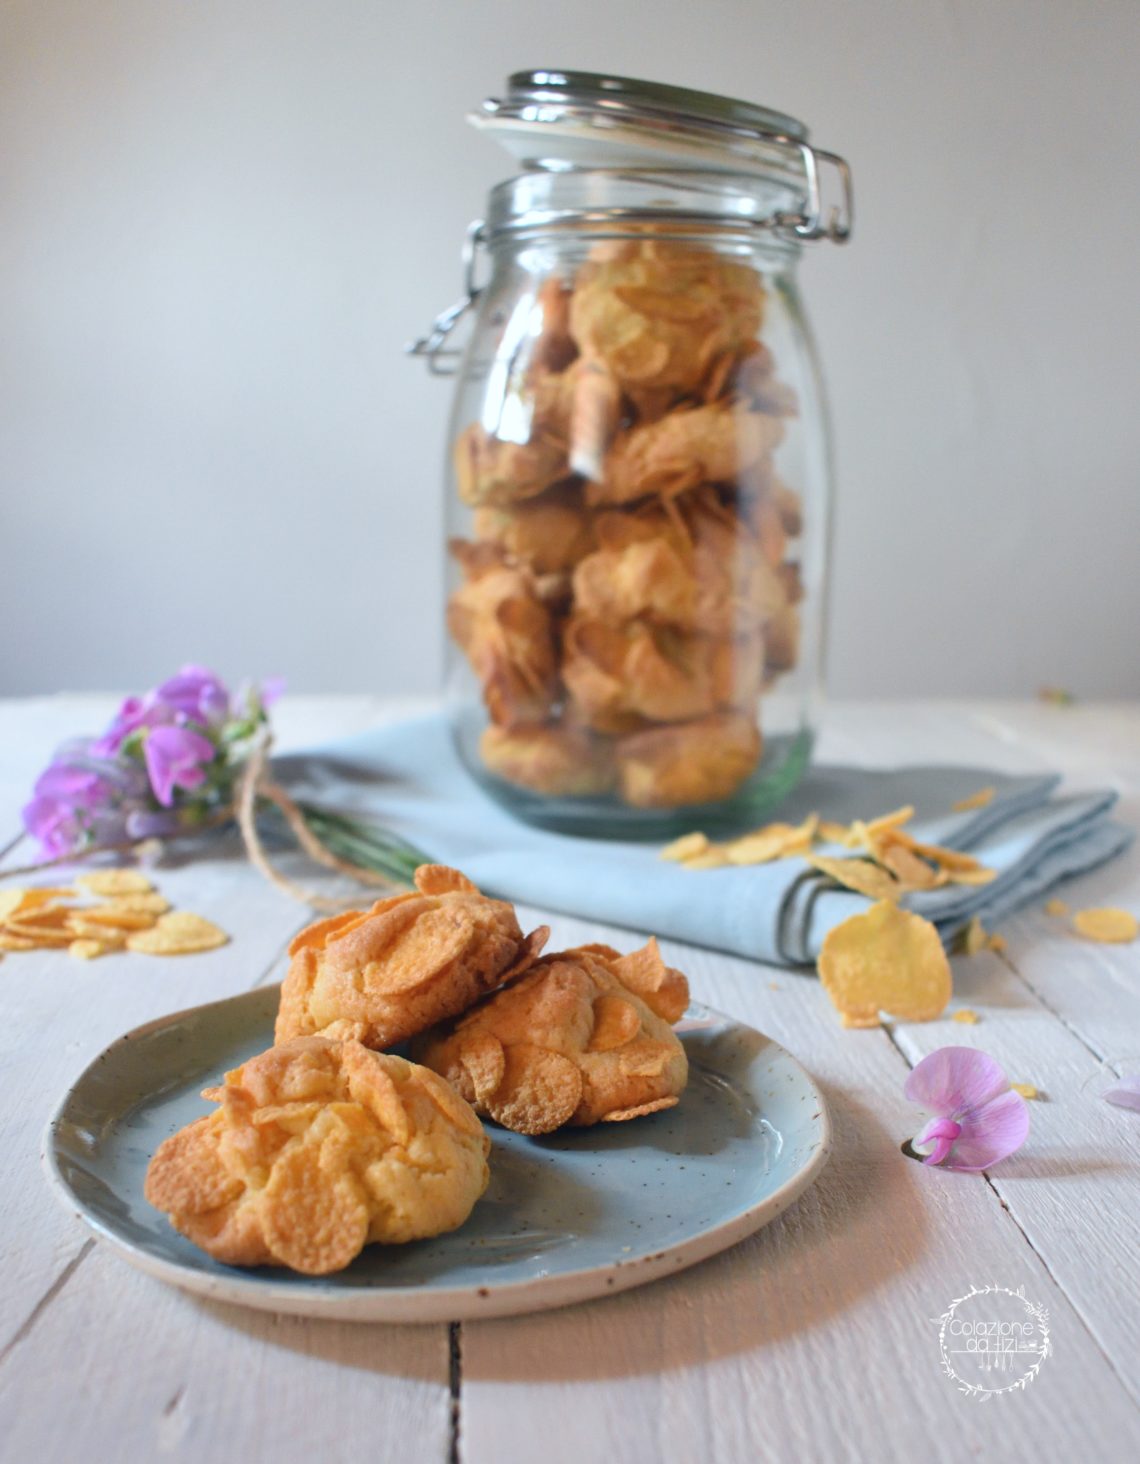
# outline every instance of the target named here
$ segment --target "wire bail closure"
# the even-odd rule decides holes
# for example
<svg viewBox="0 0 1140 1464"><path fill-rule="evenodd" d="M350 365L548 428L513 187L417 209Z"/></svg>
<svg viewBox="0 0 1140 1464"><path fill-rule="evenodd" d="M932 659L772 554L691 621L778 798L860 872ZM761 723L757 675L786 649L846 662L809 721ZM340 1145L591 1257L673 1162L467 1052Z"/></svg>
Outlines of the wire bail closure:
<svg viewBox="0 0 1140 1464"><path fill-rule="evenodd" d="M405 354L426 358L430 374L447 377L455 375L458 367L454 364L461 353L454 349L444 349L446 340L460 320L472 307L480 296L483 287L475 282L476 259L479 246L485 239L483 220L479 219L469 224L466 231L462 251L464 297L436 317L429 332L405 346Z"/></svg>
<svg viewBox="0 0 1140 1464"><path fill-rule="evenodd" d="M794 143L800 154L808 187L806 211L799 214L779 213L773 221L777 229L798 239L813 240L825 238L834 243L845 244L850 240L854 218L853 193L850 168L846 160L838 155L814 148L806 142ZM833 205L827 223L822 223L823 205L819 162L830 164L838 172L842 194L842 205Z"/></svg>

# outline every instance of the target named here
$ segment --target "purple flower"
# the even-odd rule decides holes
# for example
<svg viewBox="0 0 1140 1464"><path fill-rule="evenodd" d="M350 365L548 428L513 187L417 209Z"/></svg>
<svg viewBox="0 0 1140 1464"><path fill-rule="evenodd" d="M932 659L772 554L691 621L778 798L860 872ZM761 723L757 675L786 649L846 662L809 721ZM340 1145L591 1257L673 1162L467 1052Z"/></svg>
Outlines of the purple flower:
<svg viewBox="0 0 1140 1464"><path fill-rule="evenodd" d="M141 840L151 838L165 838L178 831L182 824L181 815L172 809L168 810L153 811L140 809L131 811L126 818L126 829L127 837L132 840Z"/></svg>
<svg viewBox="0 0 1140 1464"><path fill-rule="evenodd" d="M911 1142L912 1149L925 1155L925 1163L968 1172L986 1169L1016 1151L1025 1141L1029 1128L1028 1107L1020 1095L1011 1089L1005 1073L995 1060L976 1049L954 1046L941 1048L921 1060L908 1076L904 1089L906 1098L936 1115Z"/></svg>
<svg viewBox="0 0 1140 1464"><path fill-rule="evenodd" d="M172 722L175 714L173 707L157 700L154 693L149 693L144 697L128 697L122 704L114 720L103 736L91 744L91 751L98 757L113 757L118 753L123 743L131 734L139 729Z"/></svg>
<svg viewBox="0 0 1140 1464"><path fill-rule="evenodd" d="M115 791L112 783L91 768L65 762L55 762L37 779L34 789L35 796L88 807L104 804L111 800Z"/></svg>
<svg viewBox="0 0 1140 1464"><path fill-rule="evenodd" d="M1102 1096L1105 1101L1115 1106L1140 1112L1140 1074L1125 1075L1118 1084L1105 1091Z"/></svg>
<svg viewBox="0 0 1140 1464"><path fill-rule="evenodd" d="M84 828L71 804L46 795L37 795L22 809L22 817L25 829L37 839L46 858L53 859L70 852L84 841Z"/></svg>
<svg viewBox="0 0 1140 1464"><path fill-rule="evenodd" d="M206 780L206 765L213 761L216 751L213 743L205 737L184 727L158 726L150 729L143 745L144 758L154 794L162 807L172 806L175 788L195 789Z"/></svg>
<svg viewBox="0 0 1140 1464"><path fill-rule="evenodd" d="M229 711L230 699L228 690L218 676L206 668L187 663L175 677L162 683L153 694L157 701L171 708L179 721L188 721L207 727L216 726L225 720Z"/></svg>

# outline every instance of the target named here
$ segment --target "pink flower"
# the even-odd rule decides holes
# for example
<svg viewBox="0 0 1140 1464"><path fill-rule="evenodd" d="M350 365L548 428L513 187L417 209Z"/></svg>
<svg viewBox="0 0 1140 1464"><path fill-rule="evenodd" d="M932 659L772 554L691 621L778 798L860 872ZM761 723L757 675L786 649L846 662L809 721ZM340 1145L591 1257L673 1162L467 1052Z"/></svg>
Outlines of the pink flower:
<svg viewBox="0 0 1140 1464"><path fill-rule="evenodd" d="M911 1142L912 1149L925 1155L924 1163L964 1171L984 1170L1013 1153L1024 1143L1029 1131L1029 1111L1023 1098L1011 1089L1005 1073L995 1060L974 1048L944 1047L923 1058L909 1074L903 1091L908 1099L936 1115Z"/></svg>
<svg viewBox="0 0 1140 1464"><path fill-rule="evenodd" d="M1104 1100L1115 1106L1140 1112L1140 1074L1125 1075L1118 1084L1105 1091L1102 1095Z"/></svg>
<svg viewBox="0 0 1140 1464"><path fill-rule="evenodd" d="M97 757L112 757L117 754L124 741L139 729L173 722L175 709L155 699L154 693L149 693L144 697L128 697L122 704L111 725L101 738L92 744L91 750Z"/></svg>
<svg viewBox="0 0 1140 1464"><path fill-rule="evenodd" d="M229 694L224 684L216 674L206 668L192 664L183 666L177 675L162 683L153 694L158 702L172 708L179 721L196 723L209 727L224 721L229 711Z"/></svg>
<svg viewBox="0 0 1140 1464"><path fill-rule="evenodd" d="M149 729L143 747L144 757L154 795L163 807L170 807L173 802L175 786L190 789L198 788L206 779L206 767L216 756L215 746L209 739L185 727L159 726Z"/></svg>

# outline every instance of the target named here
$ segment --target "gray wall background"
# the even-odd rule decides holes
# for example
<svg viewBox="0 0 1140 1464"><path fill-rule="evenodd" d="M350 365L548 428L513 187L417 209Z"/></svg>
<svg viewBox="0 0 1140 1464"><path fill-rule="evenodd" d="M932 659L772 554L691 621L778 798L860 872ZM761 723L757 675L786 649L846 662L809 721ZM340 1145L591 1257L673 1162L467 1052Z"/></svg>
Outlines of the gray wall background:
<svg viewBox="0 0 1140 1464"><path fill-rule="evenodd" d="M1045 681L1088 695L1140 694L1140 537L1137 280L1140 7L1132 0L783 0L686 0L478 0L0 0L0 693L147 685L190 657L234 675L284 672L295 690L432 691L439 675L442 518L440 472L448 389L400 351L457 292L459 240L507 159L463 123L464 112L523 65L607 69L738 94L803 116L817 141L853 161L859 214L855 243L846 251L817 245L803 268L834 407L839 474L832 635L832 686L838 694L1032 693Z"/></svg>

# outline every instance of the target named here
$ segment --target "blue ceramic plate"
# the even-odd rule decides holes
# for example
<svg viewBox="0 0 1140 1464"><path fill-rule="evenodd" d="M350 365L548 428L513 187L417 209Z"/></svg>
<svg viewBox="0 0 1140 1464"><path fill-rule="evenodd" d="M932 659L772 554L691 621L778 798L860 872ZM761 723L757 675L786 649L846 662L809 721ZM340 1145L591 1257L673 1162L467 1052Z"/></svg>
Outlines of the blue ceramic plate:
<svg viewBox="0 0 1140 1464"><path fill-rule="evenodd" d="M691 1062L690 1083L677 1108L626 1123L567 1130L543 1139L525 1138L491 1125L491 1184L466 1224L454 1233L402 1246L369 1246L348 1269L330 1277L306 1278L281 1269L240 1270L219 1264L179 1235L142 1197L147 1161L164 1138L211 1108L199 1090L270 1044L280 989L267 988L163 1018L117 1039L78 1079L51 1122L45 1152L48 1171L65 1203L133 1265L172 1284L225 1301L271 1311L354 1320L437 1321L518 1314L610 1294L681 1269L730 1246L779 1215L816 1177L829 1154L830 1126L822 1095L803 1069L771 1039L696 1003L679 1029Z"/></svg>

